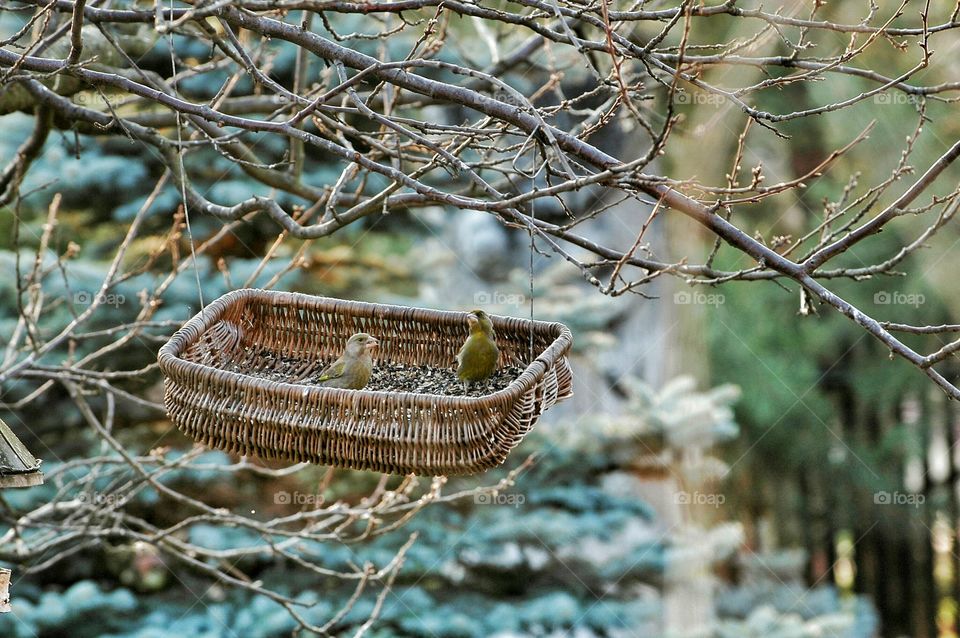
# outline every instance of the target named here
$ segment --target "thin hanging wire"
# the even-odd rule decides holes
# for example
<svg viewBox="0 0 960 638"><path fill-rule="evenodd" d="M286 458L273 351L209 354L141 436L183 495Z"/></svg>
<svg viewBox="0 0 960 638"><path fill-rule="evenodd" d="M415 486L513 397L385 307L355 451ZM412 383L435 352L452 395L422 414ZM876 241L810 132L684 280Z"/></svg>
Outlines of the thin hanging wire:
<svg viewBox="0 0 960 638"><path fill-rule="evenodd" d="M181 114L179 110L175 110L176 125L178 145L177 151L178 167L180 178L181 196L187 234L190 246L201 312L205 309L205 305L194 241L189 214L186 191L186 178L183 157L183 146ZM176 66L172 28L167 27L167 31L173 87L176 83ZM174 8L173 0L170 0L170 8L172 17Z"/></svg>
<svg viewBox="0 0 960 638"><path fill-rule="evenodd" d="M535 236L533 228L536 223L536 217L535 206L536 198L530 200L531 226L528 230L530 239L529 264L529 296L530 318L529 349L529 360L531 364L534 359L534 327L533 323L535 315L534 310L534 294L535 290L534 271L535 247ZM536 186L536 172L532 170L531 179L531 191L535 190ZM533 156L533 163L536 164L536 145L532 146Z"/></svg>

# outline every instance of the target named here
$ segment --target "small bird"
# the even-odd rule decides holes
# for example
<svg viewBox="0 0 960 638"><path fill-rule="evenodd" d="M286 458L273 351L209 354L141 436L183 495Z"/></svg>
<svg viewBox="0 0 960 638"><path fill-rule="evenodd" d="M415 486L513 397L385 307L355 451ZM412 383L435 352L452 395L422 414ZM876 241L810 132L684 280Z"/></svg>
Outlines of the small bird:
<svg viewBox="0 0 960 638"><path fill-rule="evenodd" d="M499 354L491 318L482 310L472 310L467 317L470 333L460 350L457 356L458 367L457 376L463 383L465 391L469 391L473 383L486 381L496 370Z"/></svg>
<svg viewBox="0 0 960 638"><path fill-rule="evenodd" d="M369 381L373 370L373 360L371 352L380 344L376 339L367 333L358 333L351 336L341 357L324 369L320 374L318 384L326 387L358 390L363 388Z"/></svg>

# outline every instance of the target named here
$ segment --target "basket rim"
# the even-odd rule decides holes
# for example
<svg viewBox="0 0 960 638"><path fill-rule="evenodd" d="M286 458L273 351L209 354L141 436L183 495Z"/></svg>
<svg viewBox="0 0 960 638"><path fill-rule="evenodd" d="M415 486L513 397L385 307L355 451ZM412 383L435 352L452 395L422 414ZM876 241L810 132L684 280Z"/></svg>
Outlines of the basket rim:
<svg viewBox="0 0 960 638"><path fill-rule="evenodd" d="M232 381L238 389L297 392L305 396L327 394L339 402L354 398L368 397L372 399L402 398L417 407L433 407L440 403L456 403L465 407L486 408L511 403L536 383L550 367L568 352L572 344L572 332L562 323L489 314L495 325L513 322L519 322L555 332L555 338L509 385L495 392L479 396L444 395L402 391L370 390L355 390L300 384L261 378L186 360L180 356L182 351L213 326L231 305L244 298L263 301L276 305L318 305L329 304L343 307L337 311L347 312L359 310L380 316L406 313L414 310L429 313L432 319L453 323L464 322L468 315L467 311L443 310L411 306L350 300L295 292L242 287L226 293L208 304L181 326L159 350L157 360L162 372L167 375L179 369L184 372L194 371L208 378L216 376Z"/></svg>

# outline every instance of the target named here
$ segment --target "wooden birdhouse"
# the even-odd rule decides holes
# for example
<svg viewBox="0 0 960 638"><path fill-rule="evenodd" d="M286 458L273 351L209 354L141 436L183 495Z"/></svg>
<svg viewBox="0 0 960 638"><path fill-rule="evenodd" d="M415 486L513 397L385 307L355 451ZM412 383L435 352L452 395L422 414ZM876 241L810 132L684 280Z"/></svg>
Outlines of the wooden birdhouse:
<svg viewBox="0 0 960 638"><path fill-rule="evenodd" d="M40 463L26 448L2 419L0 419L0 489L22 487L28 487L42 484L43 476L39 469ZM0 613L10 611L8 590L10 581L11 573L8 569L0 568Z"/></svg>

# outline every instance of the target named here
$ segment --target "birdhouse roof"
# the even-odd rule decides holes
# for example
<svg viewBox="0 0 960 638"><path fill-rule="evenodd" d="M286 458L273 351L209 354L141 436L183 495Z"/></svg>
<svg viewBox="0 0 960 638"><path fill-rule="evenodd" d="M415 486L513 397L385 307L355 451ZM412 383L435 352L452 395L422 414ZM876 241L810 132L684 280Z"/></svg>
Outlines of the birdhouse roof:
<svg viewBox="0 0 960 638"><path fill-rule="evenodd" d="M40 461L32 455L4 421L0 418L0 488L11 487L26 487L41 484L43 480L42 474L39 470Z"/></svg>

